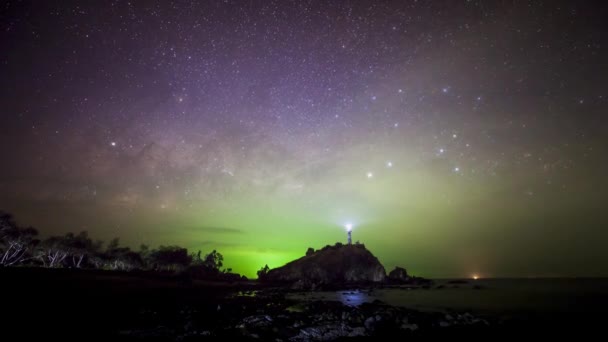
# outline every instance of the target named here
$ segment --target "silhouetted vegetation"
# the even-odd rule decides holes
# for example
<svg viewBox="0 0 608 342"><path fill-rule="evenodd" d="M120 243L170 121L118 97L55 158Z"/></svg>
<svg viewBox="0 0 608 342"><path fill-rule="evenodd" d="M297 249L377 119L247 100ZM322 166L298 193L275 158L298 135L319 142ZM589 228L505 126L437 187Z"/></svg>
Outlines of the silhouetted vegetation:
<svg viewBox="0 0 608 342"><path fill-rule="evenodd" d="M187 249L179 246L166 246L162 245L155 249L142 244L137 252L126 246L121 246L119 238L114 238L104 247L103 241L91 239L85 230L77 234L70 233L60 236L53 236L43 239L38 239L38 231L31 227L23 228L18 225L11 214L0 211L0 266L88 269L112 270L123 271L142 270L158 272L182 272L190 278L200 278L232 281L246 279L237 274L232 274L230 268L223 269L223 255L215 250L203 256L200 251L191 254Z"/></svg>
<svg viewBox="0 0 608 342"><path fill-rule="evenodd" d="M28 262L33 259L35 249L40 241L36 238L38 234L37 230L31 227L27 228L20 228L16 223L11 215L0 211L0 250L1 256L0 261L0 265L5 266L19 265Z"/></svg>
<svg viewBox="0 0 608 342"><path fill-rule="evenodd" d="M264 280L270 270L269 266L267 264L259 270L257 272L258 280Z"/></svg>

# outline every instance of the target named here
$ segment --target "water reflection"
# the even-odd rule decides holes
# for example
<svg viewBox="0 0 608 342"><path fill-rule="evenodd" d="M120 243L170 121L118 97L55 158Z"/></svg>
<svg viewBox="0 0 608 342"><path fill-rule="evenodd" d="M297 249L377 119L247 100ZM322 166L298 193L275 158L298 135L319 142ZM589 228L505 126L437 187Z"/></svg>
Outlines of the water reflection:
<svg viewBox="0 0 608 342"><path fill-rule="evenodd" d="M329 292L302 292L288 295L288 298L300 301L337 301L350 306L358 306L363 303L378 300L386 304L424 311L434 311L455 310L476 313L533 312L567 312L604 312L608 304L608 279L487 279L471 281L453 280L435 280L434 286L429 288L419 287L401 287L366 290L353 290Z"/></svg>
<svg viewBox="0 0 608 342"><path fill-rule="evenodd" d="M362 304L363 303L372 301L373 300L369 298L371 297L365 293L358 291L354 291L350 292L342 292L338 293L338 297L341 302L346 305L351 306L358 306Z"/></svg>
<svg viewBox="0 0 608 342"><path fill-rule="evenodd" d="M370 293L357 290L352 291L325 292L303 293L297 293L288 295L288 298L297 300L314 301L339 301L343 304L349 306L358 306L364 303L373 301L378 298L373 297Z"/></svg>

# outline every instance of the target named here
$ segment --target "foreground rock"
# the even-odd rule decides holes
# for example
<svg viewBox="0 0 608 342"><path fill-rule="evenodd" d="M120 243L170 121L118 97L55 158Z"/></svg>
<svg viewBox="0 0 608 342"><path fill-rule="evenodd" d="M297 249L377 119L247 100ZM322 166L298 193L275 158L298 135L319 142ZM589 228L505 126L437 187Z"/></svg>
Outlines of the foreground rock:
<svg viewBox="0 0 608 342"><path fill-rule="evenodd" d="M277 341L330 341L350 337L366 338L371 340L402 339L414 334L418 336L439 331L448 335L456 331L485 329L489 324L486 320L467 313L435 313L423 312L386 305L381 302L365 303L357 307L346 306L339 302L329 301L299 302L286 300L275 294L264 294L260 293L256 296L238 297L228 298L222 305L205 314L205 308L184 308L176 312L155 313L155 315L170 316L176 318L170 326L166 320L162 326L125 330L121 332L122 337L133 338L159 338L163 340L203 340L210 337L223 340L232 339L249 339ZM144 322L154 321L153 317L141 317Z"/></svg>
<svg viewBox="0 0 608 342"><path fill-rule="evenodd" d="M385 269L375 256L365 248L364 244L344 245L339 243L333 246L327 246L320 250L307 252L307 255L278 268L271 270L260 279L266 282L295 284L294 288L311 288L319 285L334 284L375 283L383 282L386 277Z"/></svg>

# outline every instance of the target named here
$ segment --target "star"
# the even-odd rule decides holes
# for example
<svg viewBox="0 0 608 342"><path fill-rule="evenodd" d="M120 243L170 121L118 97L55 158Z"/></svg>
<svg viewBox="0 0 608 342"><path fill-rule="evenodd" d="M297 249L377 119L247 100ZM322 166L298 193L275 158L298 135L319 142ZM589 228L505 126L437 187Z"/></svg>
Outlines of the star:
<svg viewBox="0 0 608 342"><path fill-rule="evenodd" d="M19 40L19 45L2 38L0 45L14 57L0 59L0 71L7 84L19 75L19 87L5 87L1 97L8 112L1 120L7 166L0 167L0 209L19 203L19 221L36 223L41 196L51 204L61 200L61 212L40 208L51 213L38 228L48 236L63 234L62 226L86 227L93 236L105 236L118 222L130 223L117 232L134 245L188 242L192 231L182 223L194 220L197 226L240 230L255 238L233 246L230 235L210 237L218 246L235 269L255 276L250 257L263 264L288 262L286 255L243 255L242 250L282 249L298 237L281 228L286 221L322 234L309 244L334 241L331 233L323 228L357 222L358 231L375 236L374 245L390 237L380 254L390 263L403 256L400 249L412 234L402 234L403 227L416 233L416 237L434 242L435 236L414 224L428 219L427 212L438 214L428 225L439 225L457 209L482 198L488 213L458 212L463 218L451 223L473 247L464 266L446 262L445 275L502 275L510 272L485 245L494 241L475 238L476 227L464 223L487 217L508 218L513 208L532 223L560 210L564 202L550 199L561 196L576 198L572 211L581 210L580 217L604 194L587 184L602 184L608 160L601 143L607 122L608 90L601 76L608 38L593 20L572 20L595 12L596 4L583 3L549 12L540 2L509 6L512 15L489 21L506 6L488 2L482 10L470 11L472 4L455 2L437 9L430 5L368 0L334 6L330 2L296 8L284 1L257 2L248 7L222 1L210 6L196 2L159 2L153 6L131 1L129 6L113 6L111 16L87 1L74 10L57 4L50 12L29 3L11 6L6 35ZM554 264L526 266L521 271L570 275L580 271L561 256ZM601 221L599 216L582 225L567 221L568 233L592 239ZM506 220L492 229L505 229L511 247L521 245L518 222ZM546 200L547 211L524 206L516 201ZM278 213L264 216L250 208L261 202ZM175 230L165 236L154 222L160 220ZM126 221L124 212L107 204L137 209ZM558 25L541 25L567 21L568 40ZM500 40L502 32L511 32L521 39ZM431 250L444 260L453 250ZM539 246L553 238L539 232ZM37 58L55 63L19 63ZM51 33L30 27L33 21L38 28L53 28ZM415 207L400 210L405 199ZM268 240L260 231L278 234ZM478 54L488 48L499 53ZM161 207L169 217L158 217ZM536 256L547 251L535 247Z"/></svg>

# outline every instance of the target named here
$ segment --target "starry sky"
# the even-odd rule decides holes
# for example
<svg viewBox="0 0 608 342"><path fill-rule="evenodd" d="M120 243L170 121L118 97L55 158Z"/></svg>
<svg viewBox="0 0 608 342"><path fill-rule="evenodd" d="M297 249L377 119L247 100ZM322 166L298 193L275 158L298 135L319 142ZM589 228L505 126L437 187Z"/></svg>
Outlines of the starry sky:
<svg viewBox="0 0 608 342"><path fill-rule="evenodd" d="M44 236L86 230L94 237L107 240L118 235L127 246L174 244L205 252L217 249L225 256L225 265L250 277L265 263L274 268L304 254L307 247L319 248L346 239L345 224L353 223L353 240L363 242L389 270L397 264L425 277L608 276L608 112L608 8L601 3L570 1L129 1L4 1L0 6L0 209L13 213L21 224L36 226Z"/></svg>

